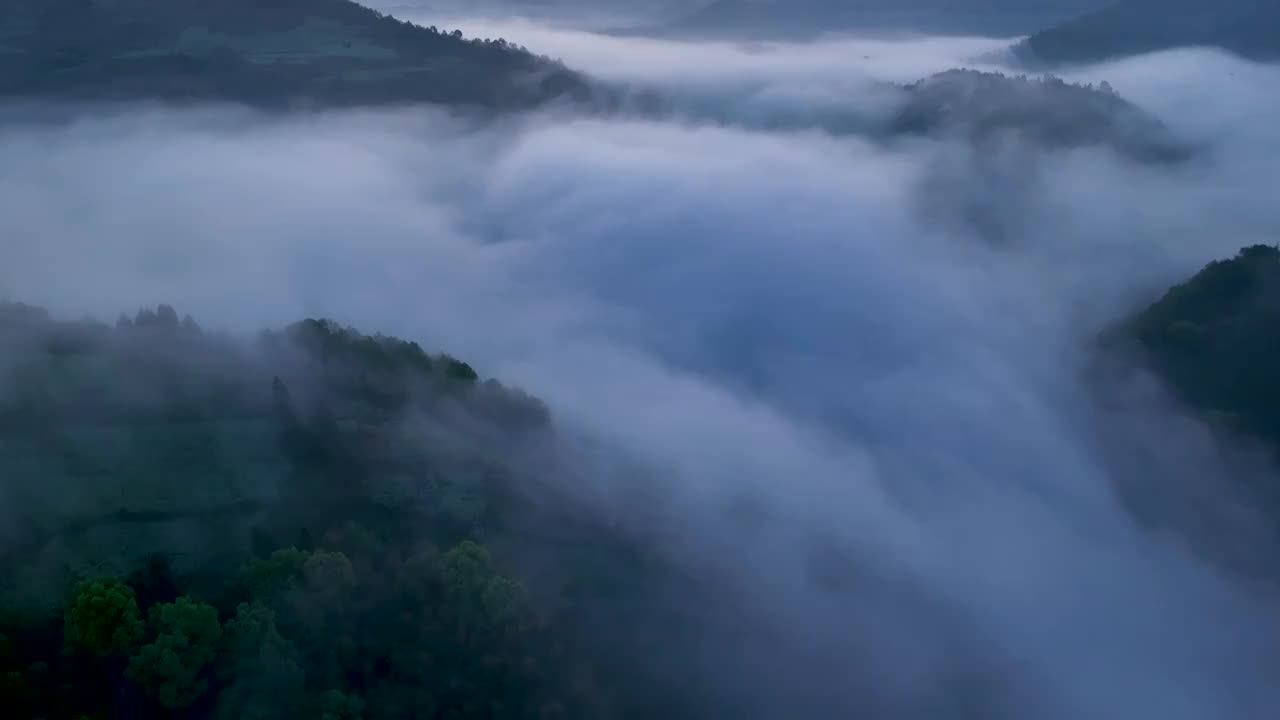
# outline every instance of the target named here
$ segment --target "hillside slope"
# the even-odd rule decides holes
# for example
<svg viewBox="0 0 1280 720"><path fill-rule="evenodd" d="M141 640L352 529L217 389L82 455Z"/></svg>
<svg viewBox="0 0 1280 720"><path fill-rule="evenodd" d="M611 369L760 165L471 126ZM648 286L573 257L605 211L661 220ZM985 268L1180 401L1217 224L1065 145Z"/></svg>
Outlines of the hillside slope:
<svg viewBox="0 0 1280 720"><path fill-rule="evenodd" d="M1127 335L1135 340L1152 366L1190 407L1222 420L1280 450L1280 331L1280 248L1259 245L1243 249L1234 258L1213 262L1185 282L1176 286L1130 321Z"/></svg>
<svg viewBox="0 0 1280 720"><path fill-rule="evenodd" d="M399 340L311 319L244 341L210 333L165 305L107 325L93 321L60 321L31 306L0 303L0 692L8 717L71 720L84 717L154 720L467 717L591 719L634 716L611 708L628 697L642 697L654 717L675 717L676 692L662 694L626 664L641 637L654 637L660 617L648 593L662 586L643 555L552 488L545 475L558 471L554 430L542 402L482 379L467 364ZM593 642L600 624L611 627L609 648ZM555 563L521 561L533 553L553 558ZM183 646L170 658L161 651L173 641Z"/></svg>
<svg viewBox="0 0 1280 720"><path fill-rule="evenodd" d="M278 105L304 101L322 105L426 102L503 108L531 106L560 97L586 98L590 92L585 79L560 64L503 41L466 40L461 35L404 23L347 0L224 0L216 3L197 0L9 0L0 11L0 96L82 98L240 101L256 105Z"/></svg>
<svg viewBox="0 0 1280 720"><path fill-rule="evenodd" d="M1267 59L1280 57L1280 2L1272 0L1122 0L1107 7L1034 34L1016 47L1017 53L1028 62L1054 64L1089 62L1187 46L1207 46L1218 47L1250 58Z"/></svg>

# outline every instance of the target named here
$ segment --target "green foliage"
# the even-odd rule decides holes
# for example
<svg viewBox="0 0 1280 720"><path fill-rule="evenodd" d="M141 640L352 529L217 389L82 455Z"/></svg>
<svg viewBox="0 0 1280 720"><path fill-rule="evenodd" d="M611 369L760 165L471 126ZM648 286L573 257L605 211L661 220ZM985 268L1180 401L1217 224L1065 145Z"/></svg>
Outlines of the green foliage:
<svg viewBox="0 0 1280 720"><path fill-rule="evenodd" d="M350 560L342 553L323 551L317 551L310 556L303 565L302 571L307 587L313 592L326 597L334 597L350 592L356 584L356 577Z"/></svg>
<svg viewBox="0 0 1280 720"><path fill-rule="evenodd" d="M217 699L215 717L230 720L272 720L281 717L281 708L295 708L304 705L305 673L299 664L296 649L279 632L274 611L260 603L242 603L237 607L235 616L226 623L224 630L224 652L219 659L219 677L227 685Z"/></svg>
<svg viewBox="0 0 1280 720"><path fill-rule="evenodd" d="M443 565L443 575L447 596L453 606L459 610L459 616L466 625L492 628L509 622L515 618L522 591L518 583L495 572L489 552L477 543L466 541L445 554Z"/></svg>
<svg viewBox="0 0 1280 720"><path fill-rule="evenodd" d="M8 647L0 645L0 691L7 717L188 718L192 720L314 720L329 689L336 717L417 718L533 717L541 707L569 707L568 716L589 718L585 661L568 672L568 630L558 636L535 623L521 586L476 538L496 539L490 547L511 547L511 513L527 490L518 453L545 440L550 417L540 402L492 381L480 382L467 364L410 343L315 320L244 343L204 331L169 307L139 313L114 325L56 322L37 309L0 303L0 343L13 363L0 365L0 382L31 390L17 397L0 394L0 487L30 521L8 529L14 539L0 563L14 590L26 576L55 577L53 588L30 613L0 613ZM56 574L63 566L109 568L129 580L84 580L68 594Z"/></svg>
<svg viewBox="0 0 1280 720"><path fill-rule="evenodd" d="M184 708L198 700L208 688L208 679L202 676L216 656L222 632L215 607L186 597L179 597L175 602L158 605L152 609L148 619L155 640L142 646L137 654L130 659L128 674L168 708Z"/></svg>
<svg viewBox="0 0 1280 720"><path fill-rule="evenodd" d="M252 596L259 599L269 601L284 591L294 586L303 576L304 567L311 557L310 553L292 547L275 551L265 560L253 560L244 568L243 581Z"/></svg>
<svg viewBox="0 0 1280 720"><path fill-rule="evenodd" d="M132 589L117 578L84 579L75 586L72 600L65 613L64 626L64 640L69 649L103 657L127 653L142 636L141 615Z"/></svg>
<svg viewBox="0 0 1280 720"><path fill-rule="evenodd" d="M356 695L349 695L337 690L328 690L321 697L321 720L362 720L365 707L365 701Z"/></svg>
<svg viewBox="0 0 1280 720"><path fill-rule="evenodd" d="M284 645L285 641L280 635L275 623L275 613L266 605L256 603L242 603L237 606L236 615L226 623L224 630L224 646L229 660L233 662L254 657L264 645Z"/></svg>
<svg viewBox="0 0 1280 720"><path fill-rule="evenodd" d="M250 593L258 601L268 605L286 596L292 591L305 591L312 602L333 602L352 590L356 582L354 569L349 559L342 553L323 551L310 552L291 548L275 551L268 559L251 561L246 567L244 573L244 582Z"/></svg>
<svg viewBox="0 0 1280 720"><path fill-rule="evenodd" d="M386 403L403 402L409 389L415 385L470 384L478 380L478 374L467 364L446 354L432 357L417 344L382 335L365 335L351 328L345 328L330 320L309 319L292 325L283 332L284 337L322 362L332 379L334 368L360 368L358 383L344 384L344 391L357 394L367 401Z"/></svg>

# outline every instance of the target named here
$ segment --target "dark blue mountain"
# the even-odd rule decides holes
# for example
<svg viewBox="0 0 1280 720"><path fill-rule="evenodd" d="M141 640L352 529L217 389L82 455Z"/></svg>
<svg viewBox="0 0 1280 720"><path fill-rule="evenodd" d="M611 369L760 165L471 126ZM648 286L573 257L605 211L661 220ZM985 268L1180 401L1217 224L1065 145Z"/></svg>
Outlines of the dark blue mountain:
<svg viewBox="0 0 1280 720"><path fill-rule="evenodd" d="M0 96L239 101L263 106L305 101L322 105L425 102L493 107L525 107L564 96L585 97L589 92L585 80L558 63L501 40L465 40L460 33L411 25L347 0L5 0L0 7Z"/></svg>
<svg viewBox="0 0 1280 720"><path fill-rule="evenodd" d="M1005 36L1022 35L1097 7L1101 0L831 0L718 0L667 26L664 31L670 34L697 36L805 36L829 32L894 31Z"/></svg>
<svg viewBox="0 0 1280 720"><path fill-rule="evenodd" d="M1254 59L1280 59L1280 0L1122 0L1102 9L1038 32L1017 47L1018 54L1031 63L1058 64L1089 62L1181 47L1204 46L1221 48Z"/></svg>

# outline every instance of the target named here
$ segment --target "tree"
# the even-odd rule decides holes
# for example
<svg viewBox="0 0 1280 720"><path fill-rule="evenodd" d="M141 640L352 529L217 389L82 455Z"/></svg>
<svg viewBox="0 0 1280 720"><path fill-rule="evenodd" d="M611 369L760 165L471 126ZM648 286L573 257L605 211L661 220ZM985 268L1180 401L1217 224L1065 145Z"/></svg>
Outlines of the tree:
<svg viewBox="0 0 1280 720"><path fill-rule="evenodd" d="M160 604L152 609L148 618L155 640L143 646L129 662L128 674L165 706L172 709L187 707L207 691L208 681L201 675L215 658L222 631L215 607L184 596L171 603Z"/></svg>
<svg viewBox="0 0 1280 720"><path fill-rule="evenodd" d="M245 585L254 598L268 602L280 593L296 585L302 575L304 566L311 556L308 552L291 547L274 551L266 560L254 560L246 566L243 575Z"/></svg>
<svg viewBox="0 0 1280 720"><path fill-rule="evenodd" d="M278 631L273 610L260 603L242 603L237 607L236 616L227 622L224 632L224 653L219 659L219 677L227 686L219 695L214 717L238 720L278 720L295 714L282 715L282 709L303 706L305 674L299 664L296 650Z"/></svg>
<svg viewBox="0 0 1280 720"><path fill-rule="evenodd" d="M75 586L73 598L64 615L64 642L69 649L85 652L102 657L127 653L135 644L142 634L141 614L132 589L120 580L112 578L85 579Z"/></svg>
<svg viewBox="0 0 1280 720"><path fill-rule="evenodd" d="M352 694L347 694L337 690L330 690L321 695L321 720L362 720L365 704L359 696Z"/></svg>
<svg viewBox="0 0 1280 720"><path fill-rule="evenodd" d="M459 618L464 624L476 627L500 625L514 618L521 594L521 589L518 583L495 572L490 555L484 547L472 541L466 541L449 551L444 557L444 580L448 598Z"/></svg>
<svg viewBox="0 0 1280 720"><path fill-rule="evenodd" d="M353 566L345 554L339 552L317 551L305 561L302 571L308 589L326 599L340 598L354 587L356 580Z"/></svg>

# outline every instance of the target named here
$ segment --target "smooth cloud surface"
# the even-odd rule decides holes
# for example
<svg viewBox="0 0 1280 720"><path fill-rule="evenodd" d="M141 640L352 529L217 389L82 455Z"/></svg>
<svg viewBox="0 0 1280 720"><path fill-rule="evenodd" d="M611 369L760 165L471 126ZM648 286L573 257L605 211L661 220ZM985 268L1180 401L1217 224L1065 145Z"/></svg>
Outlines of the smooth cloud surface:
<svg viewBox="0 0 1280 720"><path fill-rule="evenodd" d="M665 88L719 109L674 121L537 115L474 126L429 110L268 118L233 109L123 108L39 125L28 119L44 110L12 107L0 132L1 294L71 314L103 314L166 301L210 324L246 331L319 314L449 351L548 400L564 428L592 436L663 470L667 536L691 566L733 581L717 601L752 618L753 634L701 646L709 661L698 682L761 717L1024 718L1211 720L1262 717L1276 708L1276 603L1266 578L1242 578L1219 566L1177 515L1161 532L1135 523L1117 490L1140 479L1175 497L1226 494L1220 447L1146 388L1128 388L1120 409L1102 409L1082 377L1094 333L1206 261L1280 236L1280 221L1269 196L1280 179L1274 122L1280 71L1205 53L1168 54L1079 71L1154 109L1177 130L1212 143L1209 158L1177 170L1137 167L1097 151L986 158L963 146L927 141L894 150L814 131L764 132L722 121L781 96L792 112L870 102L855 91L957 65L990 46L984 41L818 44L750 49L624 41L525 28L505 34L621 80ZM975 206L995 215L1008 232L996 243L963 218ZM607 506L612 477L602 470L583 491Z"/></svg>

